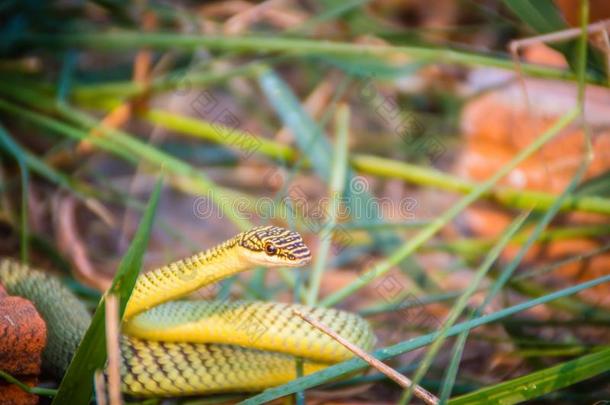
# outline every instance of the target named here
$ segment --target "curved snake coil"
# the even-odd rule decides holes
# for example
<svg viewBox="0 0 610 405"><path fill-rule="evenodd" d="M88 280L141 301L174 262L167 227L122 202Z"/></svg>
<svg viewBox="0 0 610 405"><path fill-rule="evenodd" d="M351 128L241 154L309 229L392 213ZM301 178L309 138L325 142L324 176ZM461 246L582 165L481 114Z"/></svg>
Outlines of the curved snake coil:
<svg viewBox="0 0 610 405"><path fill-rule="evenodd" d="M338 310L272 302L176 300L200 288L256 266L277 267L299 267L310 262L310 253L298 233L274 226L265 226L241 233L218 246L188 258L140 275L125 310L121 340L121 373L124 392L137 396L175 396L242 391L257 391L288 382L296 377L295 356L304 357L304 375L354 356L348 350L331 338L293 314L295 308L320 320L347 339L366 350L373 348L375 337L367 321L354 314ZM39 273L33 277L34 272L11 261L0 263L0 280L10 292L28 297L32 284L44 289L30 280L49 278ZM66 301L42 302L39 295L34 302L38 308L46 305L56 318L63 316ZM61 345L49 343L46 351L58 351ZM74 350L75 333L69 335L72 345L64 346ZM67 290L62 287L49 295L64 294ZM28 276L15 276L17 267ZM58 369L68 367L64 364L54 366ZM78 326L81 337L85 328ZM78 310L80 322L82 326L82 314Z"/></svg>

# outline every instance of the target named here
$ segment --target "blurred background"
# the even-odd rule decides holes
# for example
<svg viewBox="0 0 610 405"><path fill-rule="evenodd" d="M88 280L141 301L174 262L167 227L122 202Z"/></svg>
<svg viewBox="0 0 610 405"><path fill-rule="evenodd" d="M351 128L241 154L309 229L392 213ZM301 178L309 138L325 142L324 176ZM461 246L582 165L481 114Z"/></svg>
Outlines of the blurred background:
<svg viewBox="0 0 610 405"><path fill-rule="evenodd" d="M610 46L604 20L610 17L610 3L603 1L418 0L396 1L272 0L264 1L2 1L0 12L0 255L23 260L59 276L93 309L112 278L133 237L156 180L162 175L163 189L143 268L151 269L211 247L254 225L275 224L300 231L315 257L308 268L248 272L201 291L197 296L319 303L358 312L371 322L380 348L398 344L458 322L523 303L608 275L610 267L610 96L607 64ZM599 283L472 330L463 346L451 337L430 358L431 364L420 383L434 394L452 398L486 389L507 396L514 389L500 384L607 348L610 296L607 284ZM541 384L520 398L543 403L592 403L610 399L607 368L588 366L565 380L556 372L554 386ZM396 403L403 389L374 370L365 375L305 391L307 403ZM403 350L387 364L413 377L429 349ZM0 397L36 404L37 397L0 382ZM54 387L58 381L29 372L19 377L28 383ZM246 396L216 398L216 402L234 402Z"/></svg>

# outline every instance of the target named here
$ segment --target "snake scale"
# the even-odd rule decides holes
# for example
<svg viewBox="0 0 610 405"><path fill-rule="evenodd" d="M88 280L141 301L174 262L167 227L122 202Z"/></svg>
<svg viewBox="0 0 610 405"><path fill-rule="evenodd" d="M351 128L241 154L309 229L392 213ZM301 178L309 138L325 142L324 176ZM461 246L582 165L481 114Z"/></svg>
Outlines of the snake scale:
<svg viewBox="0 0 610 405"><path fill-rule="evenodd" d="M355 344L369 351L374 344L375 337L367 321L354 314L340 310L274 302L250 301L212 301L180 299L203 287L257 266L276 267L300 267L310 262L311 254L298 233L275 226L263 226L244 232L209 250L140 275L137 280L123 318L121 342L121 370L123 391L134 396L175 396L229 392L257 391L288 382L296 377L295 356L304 358L304 373L308 374L353 356L346 348L293 313L294 308L318 319ZM88 314L70 291L50 276L9 260L3 260L0 264L0 281L10 293L31 298L49 325L48 342L43 358L46 368L59 376L66 368L88 324Z"/></svg>

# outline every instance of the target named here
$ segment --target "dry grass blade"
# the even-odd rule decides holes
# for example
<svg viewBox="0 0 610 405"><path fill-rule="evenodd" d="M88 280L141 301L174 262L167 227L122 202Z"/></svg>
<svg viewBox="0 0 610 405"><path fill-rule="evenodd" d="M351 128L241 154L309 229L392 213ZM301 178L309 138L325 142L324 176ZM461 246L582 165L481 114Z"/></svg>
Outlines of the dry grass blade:
<svg viewBox="0 0 610 405"><path fill-rule="evenodd" d="M95 393L97 405L107 405L106 388L105 378L103 371L99 370L94 374L94 381Z"/></svg>
<svg viewBox="0 0 610 405"><path fill-rule="evenodd" d="M76 278L85 284L94 288L100 291L104 291L110 287L112 280L103 276L100 272L96 270L91 261L86 247L79 234L77 227L76 212L77 200L71 196L63 197L59 196L53 201L54 209L56 216L56 232L57 242L60 250L64 252L73 264Z"/></svg>
<svg viewBox="0 0 610 405"><path fill-rule="evenodd" d="M120 339L119 307L117 297L113 293L106 296L106 311L105 315L106 329L106 340L108 360L107 370L108 378L109 405L122 405L121 388L120 361L120 352L119 339Z"/></svg>

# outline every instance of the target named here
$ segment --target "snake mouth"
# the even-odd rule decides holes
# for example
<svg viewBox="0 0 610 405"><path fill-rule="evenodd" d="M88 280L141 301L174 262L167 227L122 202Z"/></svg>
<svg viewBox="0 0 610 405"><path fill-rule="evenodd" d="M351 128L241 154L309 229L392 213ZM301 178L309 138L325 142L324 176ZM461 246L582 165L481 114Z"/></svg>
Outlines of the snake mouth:
<svg viewBox="0 0 610 405"><path fill-rule="evenodd" d="M288 267L301 267L306 265L310 263L311 261L311 256L307 256L307 257L298 258L290 260L286 258L284 265Z"/></svg>

